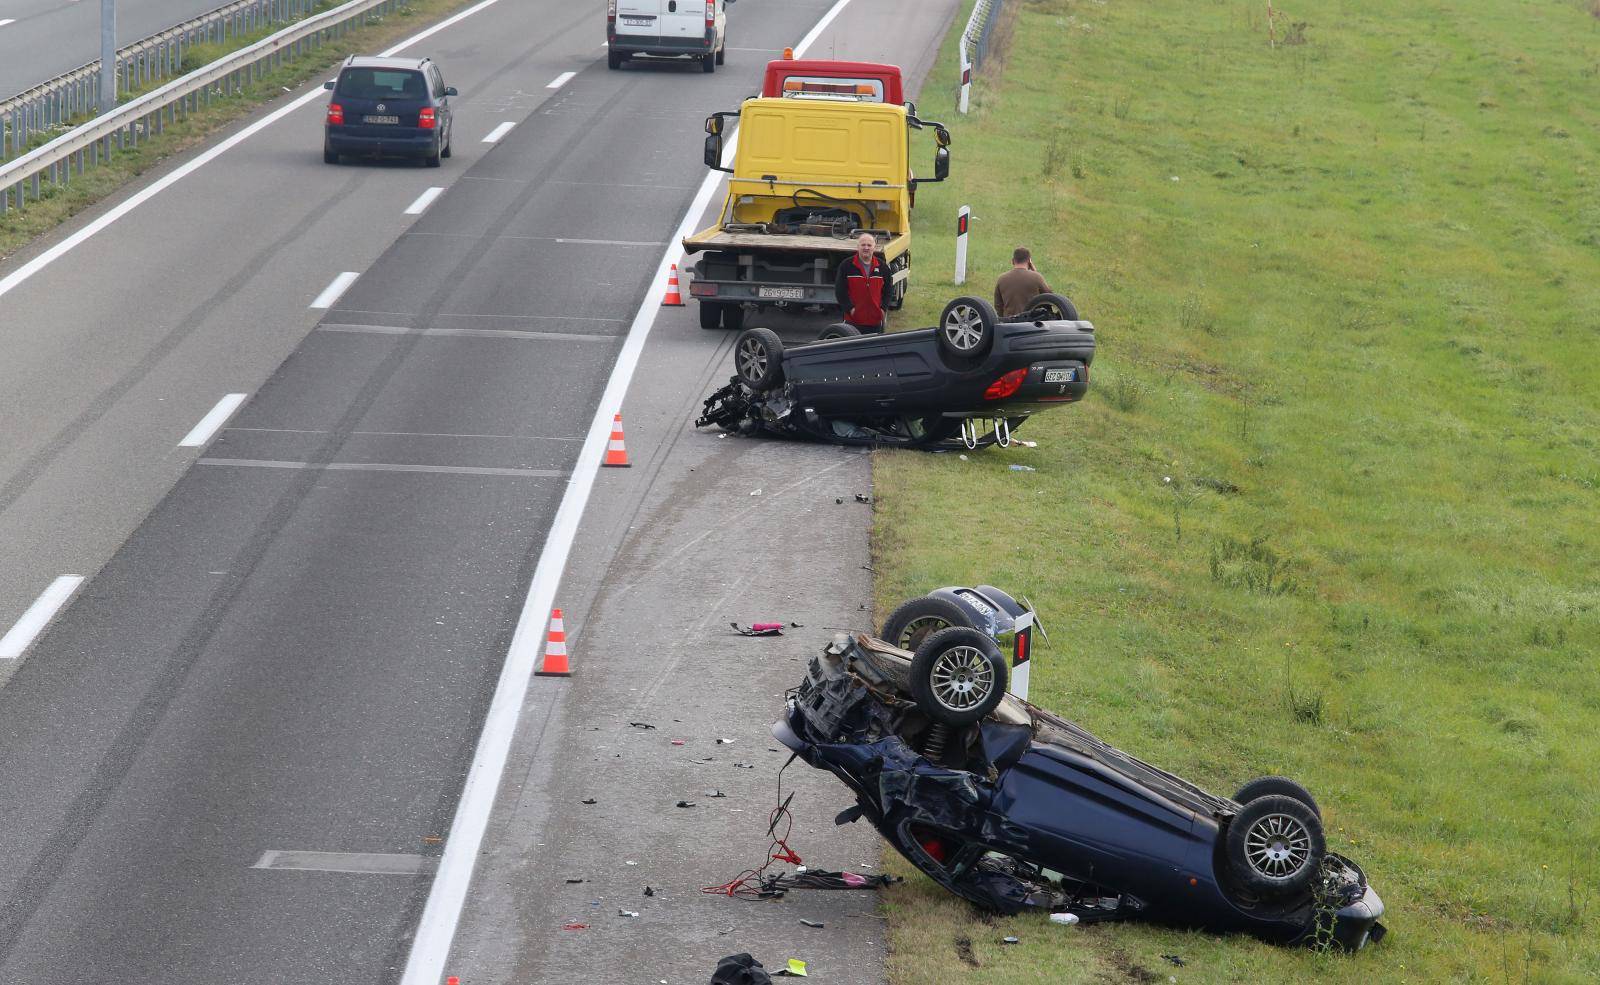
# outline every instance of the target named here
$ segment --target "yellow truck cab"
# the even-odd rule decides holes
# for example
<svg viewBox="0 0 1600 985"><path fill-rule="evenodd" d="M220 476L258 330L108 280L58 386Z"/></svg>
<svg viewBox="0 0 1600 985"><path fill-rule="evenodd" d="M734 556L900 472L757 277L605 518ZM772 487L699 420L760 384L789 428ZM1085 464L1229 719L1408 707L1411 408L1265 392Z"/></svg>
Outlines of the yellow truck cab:
<svg viewBox="0 0 1600 985"><path fill-rule="evenodd" d="M719 222L683 240L685 251L702 255L690 269L690 294L699 301L701 327L739 329L747 308L802 306L811 310L837 310L833 283L838 265L852 255L860 231L875 233L879 255L891 275L890 308L899 308L909 284L911 211L918 182L943 181L948 172L948 131L940 124L918 120L913 105L887 101L900 97L899 69L859 62L773 61L762 95L745 101L738 112L717 113L707 119L706 166L732 174ZM910 165L910 134L925 127L933 129L937 143L933 178L915 178ZM724 134L729 117L740 120L732 167L723 166Z"/></svg>

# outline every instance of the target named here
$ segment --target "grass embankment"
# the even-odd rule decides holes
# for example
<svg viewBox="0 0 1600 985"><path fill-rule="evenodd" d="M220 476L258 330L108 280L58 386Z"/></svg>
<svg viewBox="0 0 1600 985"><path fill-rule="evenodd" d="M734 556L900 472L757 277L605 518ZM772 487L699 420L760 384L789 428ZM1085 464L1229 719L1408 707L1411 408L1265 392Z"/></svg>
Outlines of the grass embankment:
<svg viewBox="0 0 1600 985"><path fill-rule="evenodd" d="M1030 593L1055 637L1035 666L1032 696L1132 752L1226 794L1255 773L1297 776L1323 803L1331 846L1361 861L1389 906L1390 939L1353 959L1136 925L1062 929L1035 918L987 922L918 876L888 895L893 982L1253 981L1596 981L1600 969L1600 317L1599 15L1586 2L1393 4L1379 0L1286 1L1269 46L1264 3L1130 0L1011 0L1021 11L1000 77L981 80L971 117L955 116L953 37L920 101L925 115L955 120L953 180L919 193L916 290L902 325L929 324L951 294L952 218L962 202L974 209L971 291L988 292L1018 243L1033 247L1040 270L1099 326L1100 353L1089 400L1036 418L1020 432L1040 447L957 456L885 452L877 457L875 549L880 609L939 584L988 582Z"/></svg>
<svg viewBox="0 0 1600 985"><path fill-rule="evenodd" d="M181 153L264 104L326 72L351 53L374 53L437 18L466 5L469 0L413 0L388 17L376 18L267 73L232 96L213 95L211 104L162 124L162 132L141 134L139 146L123 149L81 175L74 174L68 186L41 185L43 196L35 202L29 185L29 200L23 209L12 208L0 215L0 261L72 216L120 189L123 185L177 153ZM186 51L182 70L191 71L273 34L287 25L279 24L233 38L225 44L196 45ZM166 77L122 96L123 102L173 81ZM58 134L37 137L32 146L41 145ZM318 6L317 13L338 5L330 0ZM320 147L310 147L307 154L318 154Z"/></svg>

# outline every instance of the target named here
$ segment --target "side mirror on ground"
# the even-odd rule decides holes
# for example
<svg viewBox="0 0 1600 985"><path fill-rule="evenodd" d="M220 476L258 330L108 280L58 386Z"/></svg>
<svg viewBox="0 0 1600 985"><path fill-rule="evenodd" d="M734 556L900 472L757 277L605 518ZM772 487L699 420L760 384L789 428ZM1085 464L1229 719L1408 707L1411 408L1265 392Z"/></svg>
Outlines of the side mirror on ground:
<svg viewBox="0 0 1600 985"><path fill-rule="evenodd" d="M458 90L454 87L449 87L447 86L444 91L444 96L455 96L459 95Z"/></svg>
<svg viewBox="0 0 1600 985"><path fill-rule="evenodd" d="M323 83L323 89L332 91L335 87L335 81L330 80Z"/></svg>
<svg viewBox="0 0 1600 985"><path fill-rule="evenodd" d="M946 179L949 173L950 158L949 149L943 145L936 149L935 166L935 174L934 181L942 181Z"/></svg>

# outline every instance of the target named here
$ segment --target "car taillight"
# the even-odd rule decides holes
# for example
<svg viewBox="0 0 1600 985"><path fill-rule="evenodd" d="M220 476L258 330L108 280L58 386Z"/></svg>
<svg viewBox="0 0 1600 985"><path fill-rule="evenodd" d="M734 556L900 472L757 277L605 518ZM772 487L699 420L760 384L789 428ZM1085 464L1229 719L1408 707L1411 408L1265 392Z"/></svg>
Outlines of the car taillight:
<svg viewBox="0 0 1600 985"><path fill-rule="evenodd" d="M419 112L418 123L418 127L424 129L433 129L436 125L435 110L431 107L424 107Z"/></svg>
<svg viewBox="0 0 1600 985"><path fill-rule="evenodd" d="M715 20L715 0L705 0L705 23L707 28L713 28Z"/></svg>
<svg viewBox="0 0 1600 985"><path fill-rule="evenodd" d="M342 106L336 103L329 103L327 111L326 123L331 126L340 126L344 124L344 114Z"/></svg>
<svg viewBox="0 0 1600 985"><path fill-rule="evenodd" d="M1025 368L1009 372L996 379L986 390L984 394L984 400L1001 400L1011 397L1021 388L1029 371Z"/></svg>

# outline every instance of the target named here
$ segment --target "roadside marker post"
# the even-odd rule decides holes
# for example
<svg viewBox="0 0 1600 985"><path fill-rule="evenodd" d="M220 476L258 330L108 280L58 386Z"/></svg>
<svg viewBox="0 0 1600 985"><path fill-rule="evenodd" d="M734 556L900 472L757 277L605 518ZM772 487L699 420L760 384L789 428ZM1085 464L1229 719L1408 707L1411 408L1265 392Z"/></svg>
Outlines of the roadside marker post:
<svg viewBox="0 0 1600 985"><path fill-rule="evenodd" d="M964 283L966 278L968 231L970 219L970 207L962 206L958 211L957 234L956 239L954 284L959 285Z"/></svg>
<svg viewBox="0 0 1600 985"><path fill-rule="evenodd" d="M968 113L970 91L971 87L972 65L968 56L965 35L959 42L961 78L958 106L959 112L964 115Z"/></svg>
<svg viewBox="0 0 1600 985"><path fill-rule="evenodd" d="M1034 612L1026 612L1016 618L1016 624L1011 673L1009 679L1008 691L1025 702L1028 698L1031 663L1031 646L1034 624Z"/></svg>

